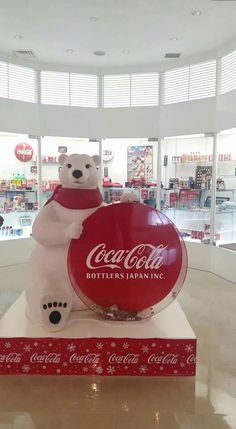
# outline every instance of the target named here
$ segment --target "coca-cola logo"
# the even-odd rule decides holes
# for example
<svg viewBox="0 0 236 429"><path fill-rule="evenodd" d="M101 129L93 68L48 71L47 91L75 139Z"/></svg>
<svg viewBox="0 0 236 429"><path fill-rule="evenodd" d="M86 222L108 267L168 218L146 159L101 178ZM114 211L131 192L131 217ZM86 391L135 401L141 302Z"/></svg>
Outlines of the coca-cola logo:
<svg viewBox="0 0 236 429"><path fill-rule="evenodd" d="M94 310L104 314L116 313L117 318L124 314L139 313L145 310L142 314L144 318L158 311L158 303L163 308L175 298L183 283L185 277L187 265L187 254L181 236L171 221L163 214L146 205L139 203L121 203L99 208L83 222L83 232L79 240L72 240L70 246L68 254L68 270L71 282L76 292L84 302ZM174 287L174 294L170 293Z"/></svg>
<svg viewBox="0 0 236 429"><path fill-rule="evenodd" d="M136 354L130 353L126 355L120 355L113 353L115 354L111 354L109 358L109 363L116 363L118 364L122 363L127 364L137 364L139 360L139 354Z"/></svg>
<svg viewBox="0 0 236 429"><path fill-rule="evenodd" d="M11 363L20 363L22 358L22 354L18 353L8 353L10 354L0 355L0 360L1 364L2 362Z"/></svg>
<svg viewBox="0 0 236 429"><path fill-rule="evenodd" d="M99 364L100 354L91 353L86 355L80 355L76 353L74 353L70 356L69 361L71 363L79 363L94 364Z"/></svg>
<svg viewBox="0 0 236 429"><path fill-rule="evenodd" d="M196 356L193 354L192 354L188 356L187 360L187 364L195 364L196 362Z"/></svg>
<svg viewBox="0 0 236 429"><path fill-rule="evenodd" d="M163 264L163 259L162 252L168 247L161 244L156 247L150 244L139 244L135 246L130 250L120 249L116 250L112 249L107 250L105 243L100 243L92 249L88 255L86 260L86 264L88 268L93 270L101 268L109 268L113 269L116 268L121 270L123 268L127 270L135 269L139 270L143 268L143 269L148 270L158 270Z"/></svg>
<svg viewBox="0 0 236 429"><path fill-rule="evenodd" d="M35 353L31 355L30 360L31 363L45 363L56 364L60 363L61 359L61 354L54 353L44 354Z"/></svg>
<svg viewBox="0 0 236 429"><path fill-rule="evenodd" d="M33 150L32 146L27 143L19 143L15 148L15 155L17 159L23 162L25 162L30 161L33 157Z"/></svg>
<svg viewBox="0 0 236 429"><path fill-rule="evenodd" d="M178 362L178 357L180 357L176 354L171 354L161 355L151 354L148 359L148 363L151 364L177 364Z"/></svg>

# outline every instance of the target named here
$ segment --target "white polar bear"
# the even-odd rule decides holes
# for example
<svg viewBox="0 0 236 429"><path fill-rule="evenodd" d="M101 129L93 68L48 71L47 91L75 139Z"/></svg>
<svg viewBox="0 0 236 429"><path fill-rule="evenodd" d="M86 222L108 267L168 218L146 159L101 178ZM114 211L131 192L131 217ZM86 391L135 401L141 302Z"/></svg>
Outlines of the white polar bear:
<svg viewBox="0 0 236 429"><path fill-rule="evenodd" d="M29 316L34 320L40 323L49 331L56 331L62 329L66 322L71 311L85 308L72 288L67 271L67 258L68 250L71 239L78 239L82 233L84 220L104 204L98 186L97 166L100 162L100 157L96 155L92 157L85 155L73 154L69 156L63 154L59 156L59 161L62 166L59 175L61 186L56 191L53 196L40 211L33 224L32 234L37 243L32 253L29 263L29 277L26 289L26 298Z"/></svg>

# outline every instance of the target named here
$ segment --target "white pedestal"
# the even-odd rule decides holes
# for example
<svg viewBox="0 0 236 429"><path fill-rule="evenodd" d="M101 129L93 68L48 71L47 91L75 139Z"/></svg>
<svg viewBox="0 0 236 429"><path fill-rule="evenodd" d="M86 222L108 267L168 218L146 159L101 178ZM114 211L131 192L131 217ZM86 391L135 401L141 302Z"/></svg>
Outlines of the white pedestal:
<svg viewBox="0 0 236 429"><path fill-rule="evenodd" d="M49 333L42 327L29 320L25 314L25 297L23 293L0 321L0 374L22 374L89 375L167 376L195 376L196 364L196 337L186 318L184 313L176 300L164 310L150 319L137 322L127 322L109 321L99 318L89 310L72 313L68 323L62 331L54 333Z"/></svg>

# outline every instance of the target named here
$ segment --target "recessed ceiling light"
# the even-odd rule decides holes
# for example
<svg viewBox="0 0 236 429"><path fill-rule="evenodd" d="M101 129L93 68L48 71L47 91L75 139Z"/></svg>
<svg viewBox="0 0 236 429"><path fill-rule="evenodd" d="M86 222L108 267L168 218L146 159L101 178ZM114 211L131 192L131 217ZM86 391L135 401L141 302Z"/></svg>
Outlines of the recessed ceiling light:
<svg viewBox="0 0 236 429"><path fill-rule="evenodd" d="M127 49L126 49L121 52L124 54L129 54L131 52Z"/></svg>
<svg viewBox="0 0 236 429"><path fill-rule="evenodd" d="M65 53L66 51L66 53L70 54L74 53L74 50L72 49L66 49Z"/></svg>
<svg viewBox="0 0 236 429"><path fill-rule="evenodd" d="M199 10L194 10L192 13L193 16L199 16L203 13Z"/></svg>
<svg viewBox="0 0 236 429"><path fill-rule="evenodd" d="M89 19L90 21L95 22L97 21L97 17L95 16L91 16Z"/></svg>
<svg viewBox="0 0 236 429"><path fill-rule="evenodd" d="M15 37L14 38L17 40L20 40L24 37L21 35L17 34L13 36Z"/></svg>
<svg viewBox="0 0 236 429"><path fill-rule="evenodd" d="M178 41L178 37L173 36L172 38L171 36L169 40L172 41Z"/></svg>
<svg viewBox="0 0 236 429"><path fill-rule="evenodd" d="M99 51L94 51L93 54L97 56L104 56L105 54L105 52L103 51L97 50Z"/></svg>

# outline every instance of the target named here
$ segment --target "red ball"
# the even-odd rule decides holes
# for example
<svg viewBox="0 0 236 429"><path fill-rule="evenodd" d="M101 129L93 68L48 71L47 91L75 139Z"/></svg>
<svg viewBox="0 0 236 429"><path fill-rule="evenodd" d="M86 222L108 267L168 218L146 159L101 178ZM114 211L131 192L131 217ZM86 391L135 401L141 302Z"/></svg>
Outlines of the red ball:
<svg viewBox="0 0 236 429"><path fill-rule="evenodd" d="M174 299L182 286L186 275L187 267L187 254L185 246L180 234L172 222L162 213L146 205L139 203L121 203L100 208L83 222L84 230L80 239L71 241L68 256L68 268L70 279L74 289L78 295L90 308L108 318L122 320L136 320L151 316L165 307Z"/></svg>

